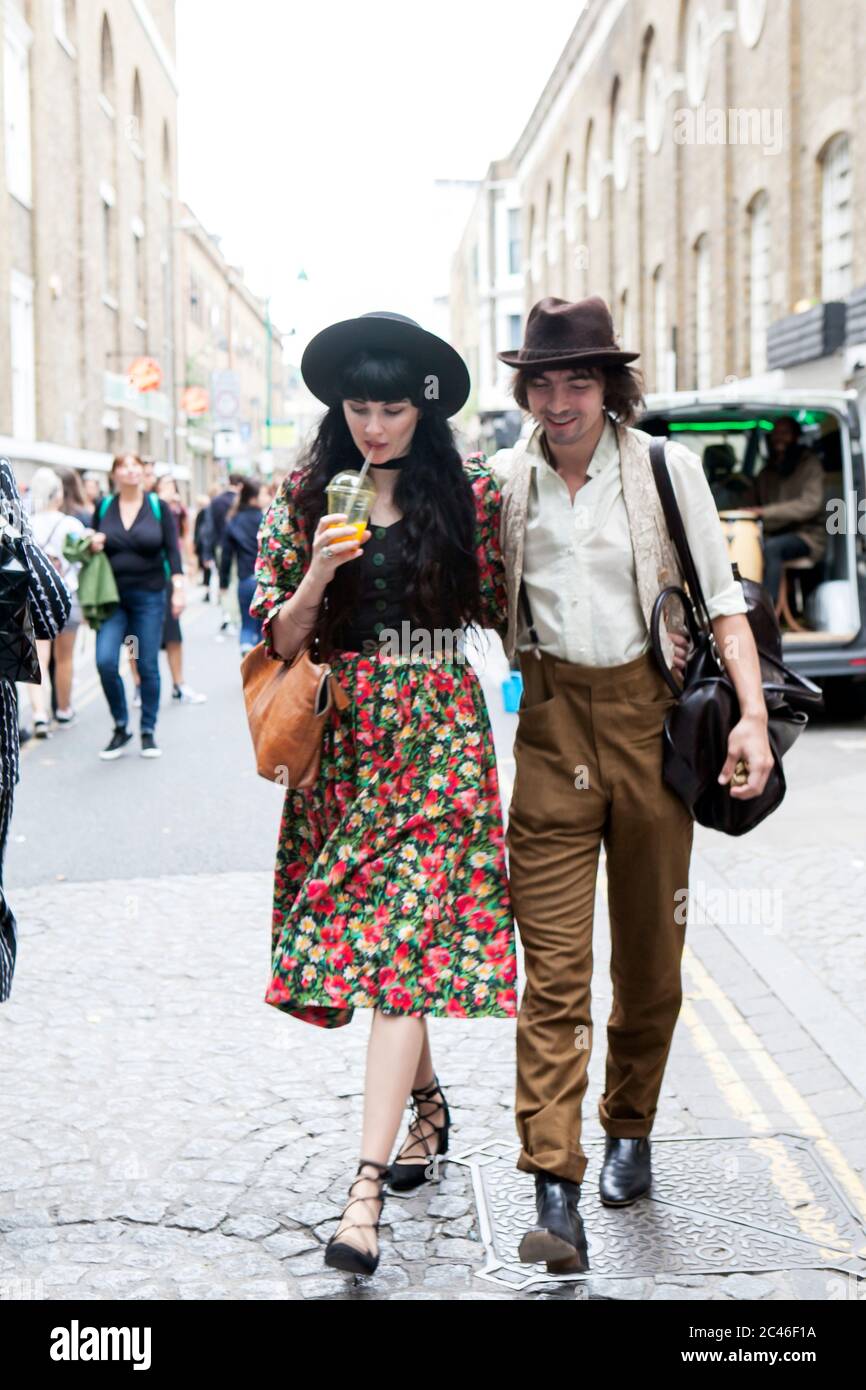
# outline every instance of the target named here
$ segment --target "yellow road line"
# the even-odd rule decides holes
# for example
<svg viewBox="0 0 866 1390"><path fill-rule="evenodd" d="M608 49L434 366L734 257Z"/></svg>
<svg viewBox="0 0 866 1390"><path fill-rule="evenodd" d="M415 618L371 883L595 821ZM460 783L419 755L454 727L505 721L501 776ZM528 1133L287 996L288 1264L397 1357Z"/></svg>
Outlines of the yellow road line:
<svg viewBox="0 0 866 1390"><path fill-rule="evenodd" d="M817 1149L857 1210L866 1218L866 1186L830 1137L818 1116L791 1082L744 1017L687 945L683 957L684 966L695 987L683 1001L682 1017L698 1050L732 1114L757 1133L748 1144L770 1160L771 1178L801 1229L811 1240L847 1250L849 1243L841 1236L815 1199L806 1176L788 1149L771 1135L769 1118L695 1006L695 1000L702 999L711 1003L739 1049L745 1051L797 1129L814 1141Z"/></svg>

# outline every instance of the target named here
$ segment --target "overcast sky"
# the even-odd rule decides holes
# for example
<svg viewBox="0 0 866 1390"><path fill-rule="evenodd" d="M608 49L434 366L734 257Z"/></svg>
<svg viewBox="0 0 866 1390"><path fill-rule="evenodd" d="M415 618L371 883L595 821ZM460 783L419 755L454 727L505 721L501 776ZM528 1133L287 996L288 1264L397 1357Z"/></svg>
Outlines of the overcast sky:
<svg viewBox="0 0 866 1390"><path fill-rule="evenodd" d="M225 255L242 266L254 291L272 295L272 314L281 331L296 326L299 338L286 341L287 355L295 362L307 336L329 322L373 309L394 309L430 323L432 296L447 285L447 267L460 227L444 228L441 220L446 199L434 192L435 179L480 179L491 159L507 155L521 131L582 9L581 0L545 0L534 6L512 0L439 0L433 5L404 0L301 0L177 0L180 193L209 230L222 236Z"/></svg>

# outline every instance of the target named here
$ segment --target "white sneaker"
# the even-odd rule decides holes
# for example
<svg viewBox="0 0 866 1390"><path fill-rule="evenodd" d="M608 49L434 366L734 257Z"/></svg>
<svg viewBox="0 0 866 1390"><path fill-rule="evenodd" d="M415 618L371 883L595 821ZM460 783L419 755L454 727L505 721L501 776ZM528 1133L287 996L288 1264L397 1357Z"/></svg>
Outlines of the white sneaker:
<svg viewBox="0 0 866 1390"><path fill-rule="evenodd" d="M141 732L141 741L140 756L147 758L156 758L162 756L162 751L155 742L155 735L151 732Z"/></svg>
<svg viewBox="0 0 866 1390"><path fill-rule="evenodd" d="M172 694L172 700L180 704L190 705L203 703L207 700L207 696L203 693L197 692L187 685L174 686Z"/></svg>

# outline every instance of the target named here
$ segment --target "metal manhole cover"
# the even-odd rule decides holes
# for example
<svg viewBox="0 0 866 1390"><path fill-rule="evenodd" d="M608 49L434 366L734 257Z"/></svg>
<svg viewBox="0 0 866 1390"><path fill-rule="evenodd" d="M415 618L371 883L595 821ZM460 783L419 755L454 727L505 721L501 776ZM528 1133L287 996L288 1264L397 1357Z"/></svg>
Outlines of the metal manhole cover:
<svg viewBox="0 0 866 1390"><path fill-rule="evenodd" d="M486 1262L477 1276L516 1289L538 1282L665 1275L726 1274L800 1268L841 1270L866 1278L866 1228L835 1183L809 1139L787 1133L750 1137L653 1139L653 1188L650 1196L624 1209L605 1208L599 1201L597 1183L605 1141L585 1142L589 1164L581 1198L581 1210L588 1239L590 1274L549 1277L543 1265L523 1265L516 1256L520 1237L535 1220L534 1177L515 1168L519 1147L499 1140L474 1146L446 1160L470 1167Z"/></svg>

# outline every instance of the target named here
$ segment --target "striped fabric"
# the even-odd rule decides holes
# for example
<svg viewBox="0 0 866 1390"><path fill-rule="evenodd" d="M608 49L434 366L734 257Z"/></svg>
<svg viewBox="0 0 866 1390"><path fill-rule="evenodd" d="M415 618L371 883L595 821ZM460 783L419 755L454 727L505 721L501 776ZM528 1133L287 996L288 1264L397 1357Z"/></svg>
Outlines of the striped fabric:
<svg viewBox="0 0 866 1390"><path fill-rule="evenodd" d="M72 598L52 563L35 543L28 518L23 510L14 474L8 459L0 457L0 516L22 533L30 570L30 605L35 634L40 639L52 639L62 630L69 616ZM17 936L15 917L8 905L2 886L2 875L15 786L19 780L19 735L17 690L15 684L0 677L0 1003L9 998L15 961Z"/></svg>

